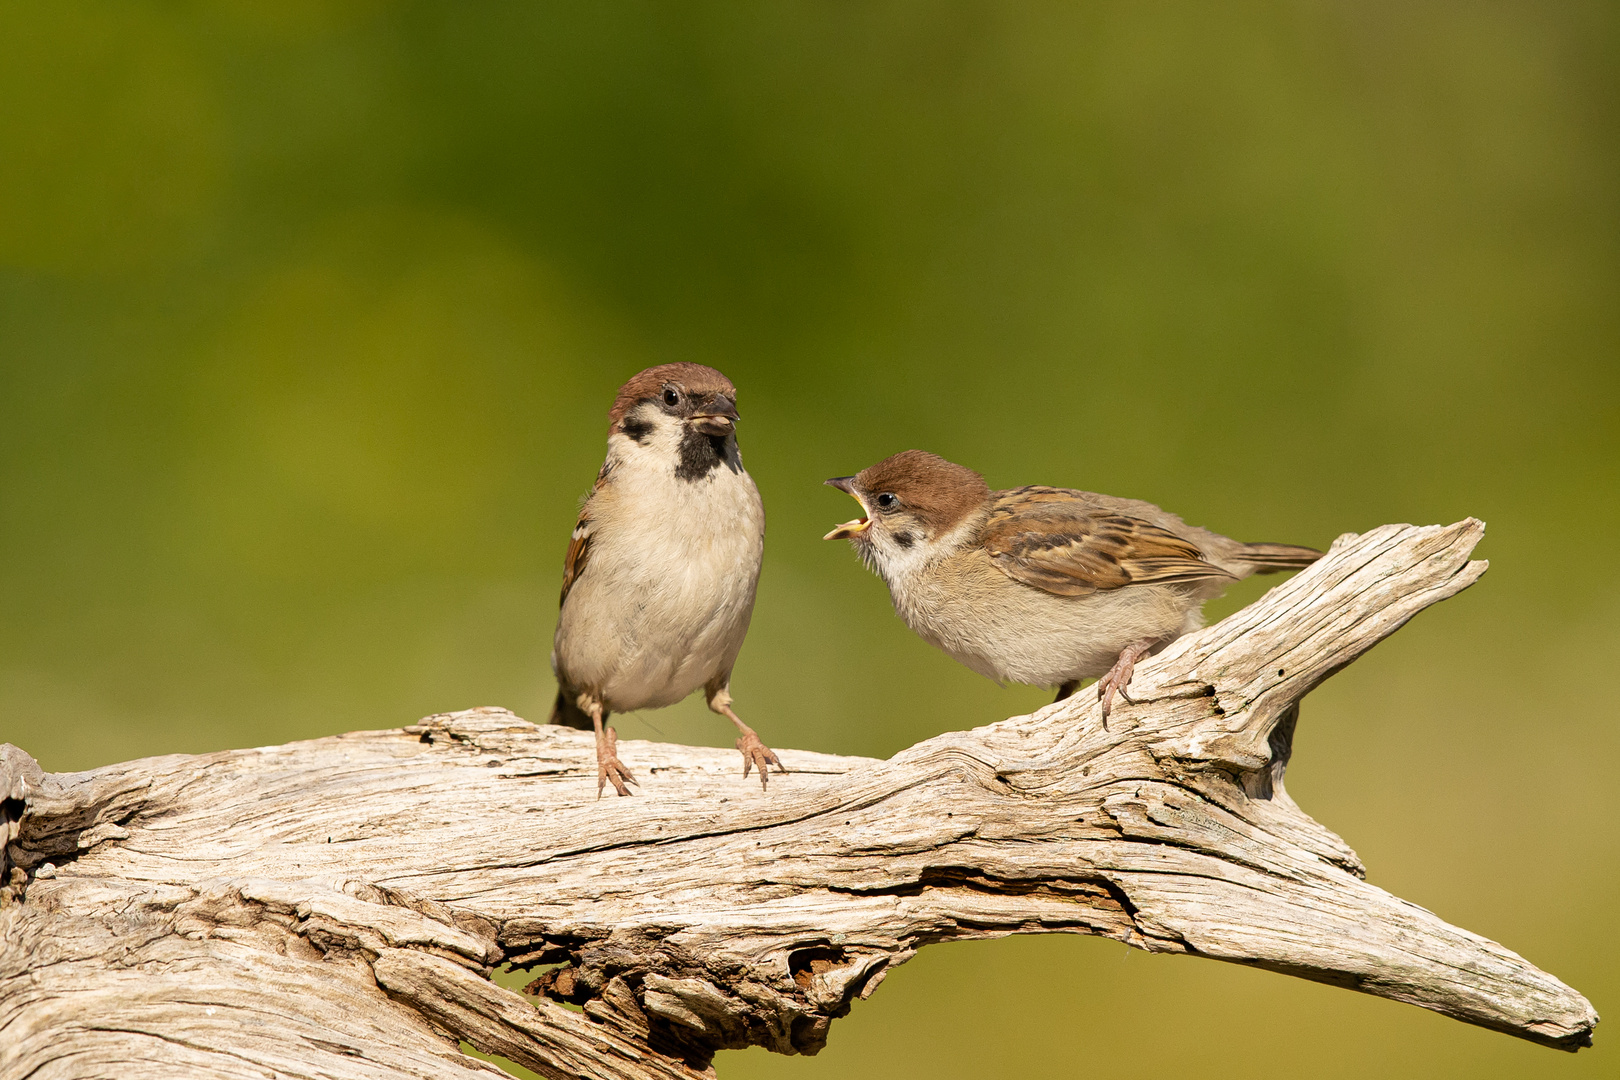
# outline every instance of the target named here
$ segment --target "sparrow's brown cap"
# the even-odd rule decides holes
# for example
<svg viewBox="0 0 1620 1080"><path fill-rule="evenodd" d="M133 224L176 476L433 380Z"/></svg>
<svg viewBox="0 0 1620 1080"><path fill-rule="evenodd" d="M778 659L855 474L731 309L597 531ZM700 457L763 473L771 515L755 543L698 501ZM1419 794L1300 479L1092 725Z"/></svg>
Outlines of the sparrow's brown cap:
<svg viewBox="0 0 1620 1080"><path fill-rule="evenodd" d="M728 408L735 406L736 390L732 383L718 370L697 363L679 362L650 367L636 374L619 389L609 414L610 426L617 425L638 402L658 398L666 386L673 386L689 396L701 400L724 396Z"/></svg>
<svg viewBox="0 0 1620 1080"><path fill-rule="evenodd" d="M847 479L847 484L829 482L859 497L869 511L884 492L891 493L899 499L899 505L935 532L946 531L984 505L990 495L988 485L980 474L964 466L955 464L935 454L919 450L907 450L892 456Z"/></svg>

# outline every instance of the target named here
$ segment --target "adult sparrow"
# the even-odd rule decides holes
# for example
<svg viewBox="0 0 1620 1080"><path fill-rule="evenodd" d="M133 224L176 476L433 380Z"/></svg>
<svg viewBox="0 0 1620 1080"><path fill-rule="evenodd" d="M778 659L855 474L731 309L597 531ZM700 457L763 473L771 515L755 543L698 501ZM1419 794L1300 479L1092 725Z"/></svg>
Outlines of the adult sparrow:
<svg viewBox="0 0 1620 1080"><path fill-rule="evenodd" d="M729 680L750 621L762 555L765 517L759 492L739 459L735 387L719 370L692 363L672 363L645 369L620 387L611 409L607 456L576 523L566 552L559 616L550 660L559 685L551 722L595 731L599 798L607 782L623 797L634 779L616 755L616 734L607 722L611 713L672 705L702 686L710 709L735 723L746 776L756 766L764 786L769 763L786 772L777 757L733 711Z"/></svg>
<svg viewBox="0 0 1620 1080"><path fill-rule="evenodd" d="M833 529L825 539L848 538L865 563L887 583L898 614L918 635L975 671L999 681L1059 686L1058 701L1072 694L1081 679L1095 676L1105 722L1116 694L1123 697L1137 661L1202 624L1201 604L1250 574L1302 568L1321 556L1315 549L1283 544L1246 544L1187 523L1150 503L1042 485L992 491L980 474L927 452L908 449L853 475L825 481L858 499L867 514Z"/></svg>

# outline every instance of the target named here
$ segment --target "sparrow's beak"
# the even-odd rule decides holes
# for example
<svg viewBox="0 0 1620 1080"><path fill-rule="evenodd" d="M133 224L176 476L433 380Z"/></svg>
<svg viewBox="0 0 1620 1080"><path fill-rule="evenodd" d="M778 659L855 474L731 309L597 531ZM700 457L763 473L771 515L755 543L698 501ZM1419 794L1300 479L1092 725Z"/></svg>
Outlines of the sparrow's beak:
<svg viewBox="0 0 1620 1080"><path fill-rule="evenodd" d="M706 409L689 417L687 423L704 435L722 437L732 433L739 417L734 405L723 397L717 399Z"/></svg>
<svg viewBox="0 0 1620 1080"><path fill-rule="evenodd" d="M871 523L867 517L862 517L840 524L824 536L824 540L845 539L852 539L862 534L869 528ZM854 476L829 478L825 484L839 489L861 501L853 486Z"/></svg>

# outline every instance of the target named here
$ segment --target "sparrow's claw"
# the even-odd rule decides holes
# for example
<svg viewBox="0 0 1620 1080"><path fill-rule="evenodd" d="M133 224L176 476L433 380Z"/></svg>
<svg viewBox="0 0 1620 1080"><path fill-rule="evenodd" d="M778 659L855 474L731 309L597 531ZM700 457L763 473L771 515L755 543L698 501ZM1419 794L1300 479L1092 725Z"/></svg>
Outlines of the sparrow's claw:
<svg viewBox="0 0 1620 1080"><path fill-rule="evenodd" d="M1133 703L1124 689L1133 672L1134 661L1128 661L1123 654L1119 661L1096 684L1098 698L1101 703L1101 717L1105 723L1111 711L1115 694L1128 703Z"/></svg>
<svg viewBox="0 0 1620 1080"><path fill-rule="evenodd" d="M611 782L619 796L627 796L632 794L625 784L635 784L636 780L616 756L617 735L613 728L607 727L604 733L604 737L597 740L598 776L598 798L600 799L607 783Z"/></svg>
<svg viewBox="0 0 1620 1080"><path fill-rule="evenodd" d="M1134 703L1127 693L1126 688L1132 677L1135 663L1162 642L1158 639L1142 639L1126 646L1110 670L1096 682L1097 697L1101 703L1101 716L1105 725L1112 708L1113 699L1116 695L1127 703Z"/></svg>
<svg viewBox="0 0 1620 1080"><path fill-rule="evenodd" d="M788 772L778 758L751 730L750 731L737 739L736 746L744 760L744 779L748 776L751 770L757 767L763 790L768 790L768 765L776 765L780 773Z"/></svg>

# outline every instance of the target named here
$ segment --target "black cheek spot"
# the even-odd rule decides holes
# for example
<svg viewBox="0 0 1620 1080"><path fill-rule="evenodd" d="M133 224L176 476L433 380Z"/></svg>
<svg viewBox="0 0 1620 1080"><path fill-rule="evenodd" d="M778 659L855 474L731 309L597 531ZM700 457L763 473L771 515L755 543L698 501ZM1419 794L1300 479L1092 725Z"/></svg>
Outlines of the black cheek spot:
<svg viewBox="0 0 1620 1080"><path fill-rule="evenodd" d="M621 432L638 444L642 444L651 433L653 429L653 425L645 420L628 418L621 423Z"/></svg>
<svg viewBox="0 0 1620 1080"><path fill-rule="evenodd" d="M907 531L895 532L893 537L896 543L903 548L910 548L915 541L914 535Z"/></svg>

